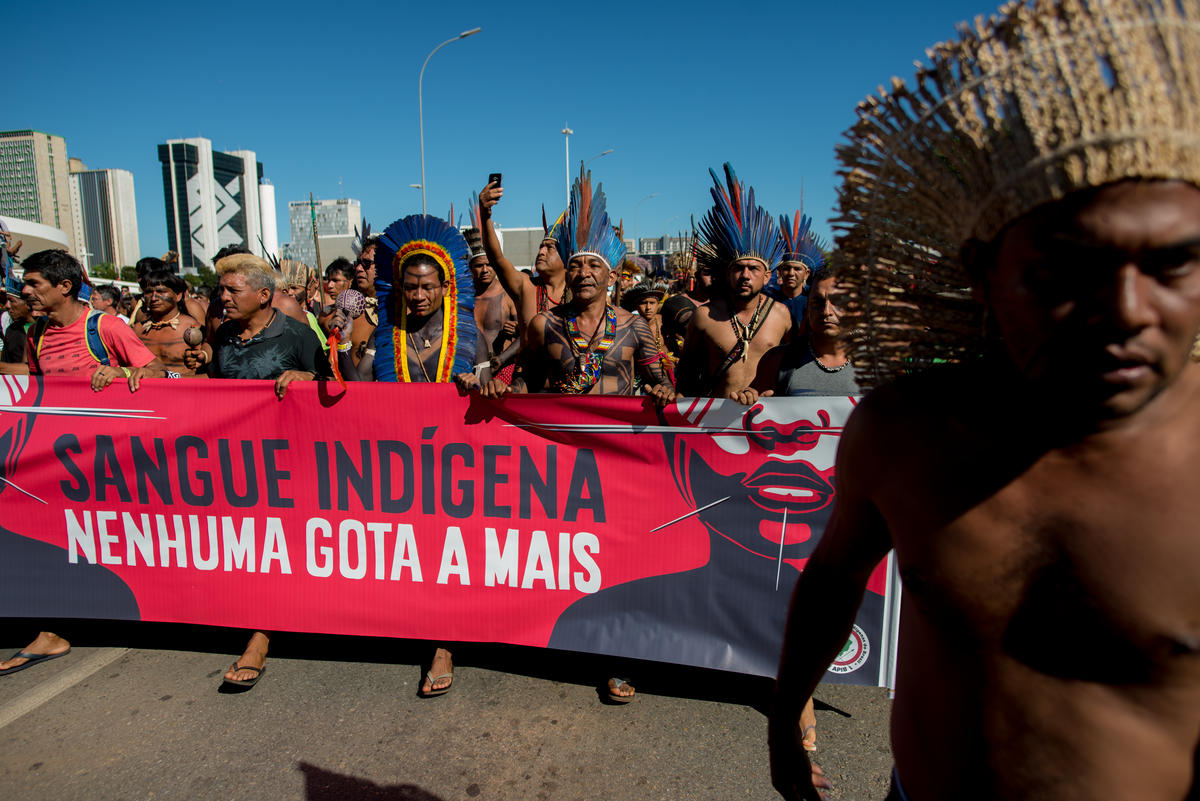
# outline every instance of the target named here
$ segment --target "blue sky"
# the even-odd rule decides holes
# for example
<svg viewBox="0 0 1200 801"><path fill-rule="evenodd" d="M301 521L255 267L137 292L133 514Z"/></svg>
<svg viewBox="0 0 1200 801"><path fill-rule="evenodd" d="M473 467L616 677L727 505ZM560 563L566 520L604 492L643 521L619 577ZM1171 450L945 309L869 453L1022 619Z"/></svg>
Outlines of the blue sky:
<svg viewBox="0 0 1200 801"><path fill-rule="evenodd" d="M21 2L6 10L3 23L6 78L0 129L37 129L65 137L69 154L96 168L123 168L134 172L142 255L160 255L167 247L162 181L155 145L173 138L204 136L219 150L254 149L276 189L279 241L289 241L287 201L308 198L356 197L374 228L420 209L420 177L417 78L422 62L435 45L471 27L483 32L445 47L431 59L424 78L425 158L429 212L465 211L469 196L494 171L503 172L506 195L496 217L503 226L539 225L541 203L557 215L565 195L564 122L576 132L569 141L573 166L611 147L614 152L591 163L594 179L603 183L613 219L623 218L628 236L674 233L709 206L707 169L730 161L772 214L792 213L802 202L825 237L836 197L834 146L852 122L855 105L895 74L907 79L927 46L953 36L955 23L995 9L987 0L825 3L793 2L423 3L98 4L69 1L52 6Z"/></svg>

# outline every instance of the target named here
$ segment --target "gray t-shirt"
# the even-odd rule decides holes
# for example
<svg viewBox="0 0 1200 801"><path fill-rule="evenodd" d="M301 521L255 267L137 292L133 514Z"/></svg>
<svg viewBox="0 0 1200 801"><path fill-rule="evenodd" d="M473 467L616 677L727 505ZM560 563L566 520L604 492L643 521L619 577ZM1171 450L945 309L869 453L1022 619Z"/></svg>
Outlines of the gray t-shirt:
<svg viewBox="0 0 1200 801"><path fill-rule="evenodd" d="M807 338L796 339L786 351L781 362L776 384L776 396L845 396L862 394L855 378L854 366L848 362L844 368L831 371L822 367L813 356Z"/></svg>

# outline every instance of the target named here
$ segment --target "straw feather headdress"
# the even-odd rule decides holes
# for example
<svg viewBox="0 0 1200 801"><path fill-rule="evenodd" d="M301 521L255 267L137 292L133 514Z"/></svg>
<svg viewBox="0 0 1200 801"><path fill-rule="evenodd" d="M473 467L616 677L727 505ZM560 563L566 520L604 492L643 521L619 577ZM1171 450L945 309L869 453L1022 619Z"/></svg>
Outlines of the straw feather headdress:
<svg viewBox="0 0 1200 801"><path fill-rule="evenodd" d="M376 293L378 300L379 322L375 332L376 353L374 363L376 380L384 382L411 382L407 354L407 310L403 295L402 276L405 263L416 255L427 255L436 261L449 285L443 303L443 321L442 342L435 382L442 383L452 380L453 375L471 370L476 352L477 332L474 319L474 290L467 262L467 245L461 233L446 221L431 215L411 215L389 225L379 238L375 262L377 266Z"/></svg>
<svg viewBox="0 0 1200 801"><path fill-rule="evenodd" d="M731 263L740 259L754 259L760 261L771 271L776 267L783 253L783 243L771 215L762 207L754 204L754 190L739 182L729 162L723 165L726 180L724 186L715 171L709 169L714 185L710 190L715 204L700 222L701 243L697 249L697 258L701 267L710 271L714 277L723 276Z"/></svg>
<svg viewBox="0 0 1200 801"><path fill-rule="evenodd" d="M970 282L959 261L960 247L971 238L990 242L1010 222L1044 204L1078 191L1128 178L1181 179L1200 186L1200 3L1195 0L1031 0L1004 6L998 17L959 28L960 38L927 50L930 66L921 65L911 88L899 80L858 106L858 120L838 150L842 177L838 244L851 270L846 283L851 293L842 326L858 331L850 344L859 382L873 387L929 360L962 361L982 351L981 308L971 300Z"/></svg>
<svg viewBox="0 0 1200 801"><path fill-rule="evenodd" d="M569 207L563 220L556 244L565 266L576 255L595 255L602 259L610 269L620 264L625 255L626 249L622 239L611 224L606 209L606 200L600 183L592 191L590 171L586 171L581 161L580 173L573 183Z"/></svg>

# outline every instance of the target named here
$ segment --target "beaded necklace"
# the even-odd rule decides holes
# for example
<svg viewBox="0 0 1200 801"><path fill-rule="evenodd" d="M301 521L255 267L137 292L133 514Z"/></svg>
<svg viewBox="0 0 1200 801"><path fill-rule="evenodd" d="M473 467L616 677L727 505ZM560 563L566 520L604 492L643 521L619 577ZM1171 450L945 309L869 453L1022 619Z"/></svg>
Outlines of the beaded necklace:
<svg viewBox="0 0 1200 801"><path fill-rule="evenodd" d="M606 304L606 315L602 326L598 325L596 330L590 338L584 336L578 326L578 316L566 318L565 323L568 338L576 363L574 370L555 383L555 391L566 394L584 394L594 386L599 379L605 355L615 341L616 321L616 308Z"/></svg>

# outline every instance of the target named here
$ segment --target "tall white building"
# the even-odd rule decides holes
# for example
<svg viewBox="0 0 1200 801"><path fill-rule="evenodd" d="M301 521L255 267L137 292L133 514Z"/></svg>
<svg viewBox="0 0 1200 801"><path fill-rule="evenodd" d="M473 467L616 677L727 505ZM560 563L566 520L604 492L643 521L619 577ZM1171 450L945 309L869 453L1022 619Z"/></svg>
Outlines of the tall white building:
<svg viewBox="0 0 1200 801"><path fill-rule="evenodd" d="M32 130L0 131L0 214L53 227L65 233L74 253L80 251L72 221L66 145L63 137Z"/></svg>
<svg viewBox="0 0 1200 801"><path fill-rule="evenodd" d="M179 254L179 262L184 272L194 272L200 267L211 267L215 255L222 247L241 244L257 255L275 255L275 249L268 246L263 218L268 218L273 230L275 213L273 190L264 194L260 188L264 171L253 151L222 152L213 150L210 140L202 138L171 140L158 146L158 156L162 164L169 246ZM264 197L270 200L270 205L264 204Z"/></svg>
<svg viewBox="0 0 1200 801"><path fill-rule="evenodd" d="M361 206L359 200L342 198L334 200L319 200L311 203L307 200L289 202L289 217L291 241L288 252L290 258L299 260L310 266L322 269L337 257L354 258L355 230L362 227ZM316 217L316 228L320 246L321 264L317 265L312 221L314 210Z"/></svg>
<svg viewBox="0 0 1200 801"><path fill-rule="evenodd" d="M77 159L70 159L69 187L73 225L76 235L77 254L85 267L108 262L118 268L135 264L140 257L133 174L127 170L113 169L89 169Z"/></svg>

